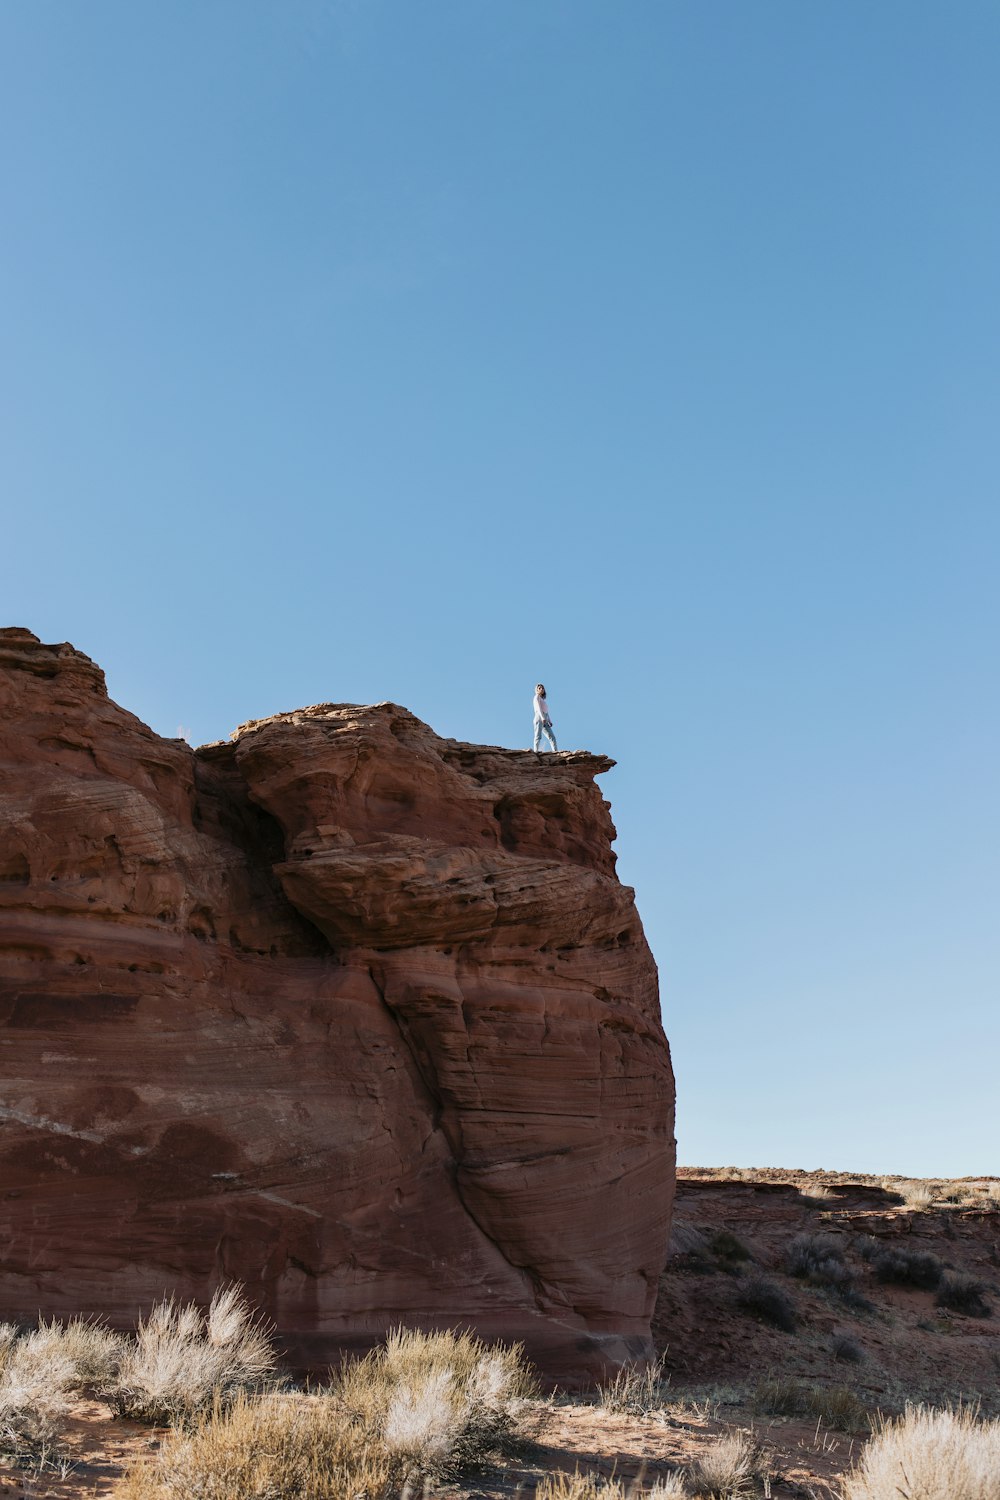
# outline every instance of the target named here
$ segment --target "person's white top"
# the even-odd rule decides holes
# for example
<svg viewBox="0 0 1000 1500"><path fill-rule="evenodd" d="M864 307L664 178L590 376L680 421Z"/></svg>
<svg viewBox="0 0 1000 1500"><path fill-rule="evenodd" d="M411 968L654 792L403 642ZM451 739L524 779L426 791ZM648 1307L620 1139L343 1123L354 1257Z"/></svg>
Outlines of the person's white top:
<svg viewBox="0 0 1000 1500"><path fill-rule="evenodd" d="M534 696L534 717L536 721L543 721L551 716L547 697L543 697L536 693Z"/></svg>

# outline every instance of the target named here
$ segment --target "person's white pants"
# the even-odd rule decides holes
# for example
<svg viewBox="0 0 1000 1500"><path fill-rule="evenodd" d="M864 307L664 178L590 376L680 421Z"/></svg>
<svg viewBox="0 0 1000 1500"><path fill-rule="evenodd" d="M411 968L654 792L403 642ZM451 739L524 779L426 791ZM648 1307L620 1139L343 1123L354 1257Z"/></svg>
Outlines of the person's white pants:
<svg viewBox="0 0 1000 1500"><path fill-rule="evenodd" d="M534 723L534 749L537 753L541 748L541 738L543 733L550 744L551 750L555 751L558 749L551 722L536 719Z"/></svg>

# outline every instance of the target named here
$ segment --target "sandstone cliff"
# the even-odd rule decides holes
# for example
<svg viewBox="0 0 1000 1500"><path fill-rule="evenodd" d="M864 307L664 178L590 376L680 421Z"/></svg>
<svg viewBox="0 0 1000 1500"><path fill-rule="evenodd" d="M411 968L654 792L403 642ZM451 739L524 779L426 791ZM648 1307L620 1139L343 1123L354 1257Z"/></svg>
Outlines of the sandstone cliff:
<svg viewBox="0 0 1000 1500"><path fill-rule="evenodd" d="M159 737L108 698L100 669L70 645L45 646L26 630L5 630L0 647L0 1317L93 1310L125 1323L165 1291L204 1299L226 1277L243 1281L301 1362L315 1365L401 1321L474 1326L485 1335L524 1339L542 1366L563 1377L644 1351L665 1251L673 1180L673 1080L658 1011L656 975L630 892L614 877L613 824L594 779L614 762L588 753L541 756L444 740L400 706L324 705L241 726L230 742L199 749Z"/></svg>

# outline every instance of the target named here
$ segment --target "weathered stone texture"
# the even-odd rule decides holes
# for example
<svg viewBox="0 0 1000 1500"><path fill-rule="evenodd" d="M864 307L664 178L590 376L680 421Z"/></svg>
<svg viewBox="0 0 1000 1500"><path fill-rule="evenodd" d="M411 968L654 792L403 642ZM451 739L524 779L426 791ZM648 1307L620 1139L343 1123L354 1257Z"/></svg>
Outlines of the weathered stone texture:
<svg viewBox="0 0 1000 1500"><path fill-rule="evenodd" d="M398 705L324 705L242 726L230 742L199 749L161 738L108 699L101 670L70 646L45 646L25 630L0 631L0 1317L93 1310L124 1323L165 1291L204 1299L222 1278L242 1279L301 1361L318 1363L400 1321L475 1325L484 1335L523 1338L544 1367L565 1377L644 1350L665 1247L673 1180L673 1082L658 1010L656 975L630 892L614 877L613 824L593 778L613 762L582 752L545 756L445 741Z"/></svg>

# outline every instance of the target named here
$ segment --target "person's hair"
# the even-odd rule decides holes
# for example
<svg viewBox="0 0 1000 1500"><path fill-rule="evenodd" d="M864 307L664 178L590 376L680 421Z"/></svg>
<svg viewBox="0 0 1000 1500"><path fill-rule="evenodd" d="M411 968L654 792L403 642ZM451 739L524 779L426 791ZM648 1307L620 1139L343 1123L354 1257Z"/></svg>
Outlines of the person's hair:
<svg viewBox="0 0 1000 1500"><path fill-rule="evenodd" d="M536 693L542 696L546 696L544 684L538 683L536 686Z"/></svg>

